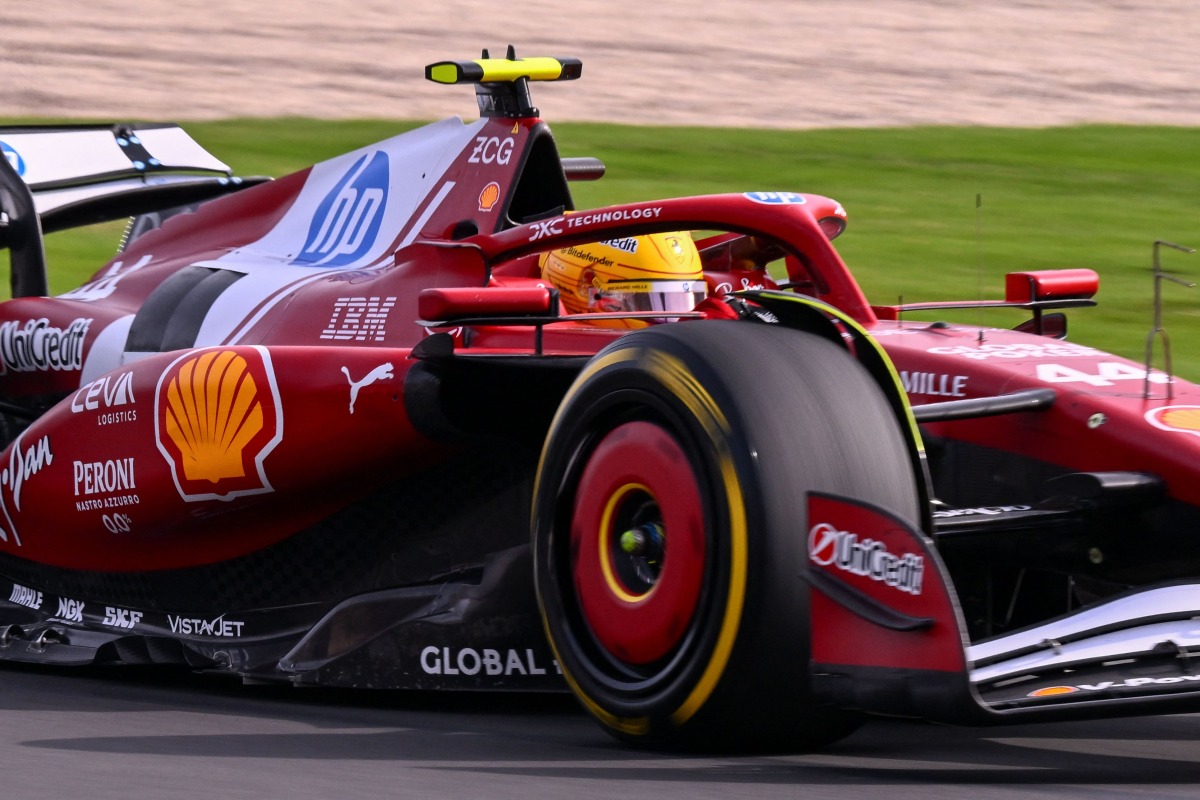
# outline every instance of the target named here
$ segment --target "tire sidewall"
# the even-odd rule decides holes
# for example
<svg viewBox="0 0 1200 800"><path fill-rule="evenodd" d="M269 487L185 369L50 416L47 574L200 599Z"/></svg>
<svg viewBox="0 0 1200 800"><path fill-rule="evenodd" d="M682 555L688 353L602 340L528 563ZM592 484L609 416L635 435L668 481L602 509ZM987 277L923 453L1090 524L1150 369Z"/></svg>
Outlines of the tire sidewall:
<svg viewBox="0 0 1200 800"><path fill-rule="evenodd" d="M701 382L688 382L688 353L678 353L673 340L650 341L645 335L626 337L599 354L569 394L554 422L540 466L534 529L538 587L546 620L561 668L586 706L616 732L649 737L677 726L680 714L705 703L696 690L707 681L714 684L724 670L712 663L721 643L735 640L742 615L729 612L731 594L738 603L744 591L744 569L735 574L734 542L716 532L736 528L745 534L745 497L730 497L729 480L740 474L727 440L713 430L721 424L720 399L707 394ZM622 675L618 665L608 664L598 645L588 637L570 578L569 547L560 537L568 536L570 511L581 474L602 433L631 418L650 420L670 432L685 452L703 498L707 553L702 591L689 629L676 649L652 676Z"/></svg>
<svg viewBox="0 0 1200 800"><path fill-rule="evenodd" d="M658 746L731 750L807 747L839 738L855 726L855 716L815 703L810 688L807 496L810 489L883 500L901 516L915 519L917 494L902 435L881 391L858 362L831 340L794 330L748 322L708 321L651 328L628 335L598 353L574 384L555 416L539 468L534 511L535 573L547 631L567 680L589 711L620 739ZM597 663L587 630L575 611L566 534L575 484L594 442L632 408L659 420L679 441L702 488L708 553L703 594L689 636L677 650L677 660L645 682L613 680ZM881 476L907 472L898 489ZM842 442L858 445L854 455L839 453ZM772 381L772 371L787 375Z"/></svg>

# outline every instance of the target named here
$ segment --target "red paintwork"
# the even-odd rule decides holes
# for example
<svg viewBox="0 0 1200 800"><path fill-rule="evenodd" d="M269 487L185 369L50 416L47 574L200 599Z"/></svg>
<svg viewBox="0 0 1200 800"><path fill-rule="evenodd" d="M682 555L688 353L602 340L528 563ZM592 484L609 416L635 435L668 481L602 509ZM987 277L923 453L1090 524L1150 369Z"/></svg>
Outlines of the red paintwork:
<svg viewBox="0 0 1200 800"><path fill-rule="evenodd" d="M1099 276L1093 269L1064 269L1060 270L1044 270L1007 273L1005 281L1005 296L1008 303L1025 303L1037 300L1057 298L1092 298L1099 289Z"/></svg>
<svg viewBox="0 0 1200 800"><path fill-rule="evenodd" d="M1045 413L1011 415L930 425L932 432L1007 451L1018 452L1067 469L1084 471L1127 470L1152 472L1164 478L1171 496L1200 505L1200 484L1195 479L1196 464L1200 462L1200 431L1184 421L1162 426L1150 421L1177 407L1200 406L1200 387L1177 378L1171 386L1173 398L1169 400L1165 374L1152 369L1151 397L1143 397L1145 369L1135 362L1085 346L1007 330L983 329L961 326L931 328L928 323L883 323L873 329L913 390L908 393L913 404L994 395L1032 388L1054 388L1059 395L1053 407Z"/></svg>
<svg viewBox="0 0 1200 800"><path fill-rule="evenodd" d="M81 388L30 427L5 454L2 493L10 538L0 546L23 557L63 567L104 570L146 569L158 565L214 562L261 548L324 516L383 475L398 475L420 468L430 446L407 425L396 383L411 363L365 347L354 352L312 347L261 349L243 347L218 350L240 354L255 365L255 399L269 410L263 433L246 443L244 476L185 478L177 451L163 430L167 407L166 386L177 373L177 363L196 356L177 352L153 356L106 375L95 394ZM350 415L347 371L359 382L383 363L392 363L395 379L377 381L360 389ZM106 524L118 515L128 518L128 530L110 531ZM254 458L268 448L262 461L263 483L254 472ZM39 442L48 441L52 459L38 458ZM270 370L262 368L263 352L270 353Z"/></svg>
<svg viewBox="0 0 1200 800"><path fill-rule="evenodd" d="M815 587L810 594L812 660L816 664L959 672L965 669L964 646L958 616L940 560L926 538L883 511L839 498L818 495L809 497L808 569L819 571L881 605L913 619L925 620L927 626L911 630L889 629L860 616Z"/></svg>
<svg viewBox="0 0 1200 800"><path fill-rule="evenodd" d="M206 563L249 553L301 529L361 493L446 456L448 447L420 436L408 422L402 394L411 349L430 334L419 319L455 307L453 291L497 292L498 302L480 302L480 313L493 312L542 289L535 254L580 242L683 229L728 231L773 239L786 247L788 278L878 334L901 371L934 376L914 379L913 402L984 396L1034 386L1053 386L1061 395L1052 412L940 425L978 444L1014 449L1072 469L1146 469L1163 474L1174 497L1200 504L1200 483L1193 479L1200 441L1184 408L1168 414L1164 407L1200 405L1200 390L1179 380L1170 403L1159 383L1151 400L1142 399L1136 364L1021 333L978 329L880 321L819 223L846 217L836 201L813 195L729 194L642 202L513 224L506 218L529 154L550 141L539 119L488 119L466 125L451 119L212 202L136 240L84 287L58 298L24 298L0 304L0 398L66 395L0 455L0 550L37 562L91 570L155 570ZM242 474L180 479L181 447L166 435L164 388L178 379L193 350L149 354L124 350L133 316L168 278L192 266L239 278L214 297L187 295L175 312L209 302L194 345L237 355L255 383L248 397L263 404L261 427L233 445ZM626 331L565 321L543 330L543 353L590 355ZM477 326L469 337L455 330L460 353L532 353L537 340L531 327ZM711 292L775 285L767 276L726 259L708 275ZM996 347L1029 347L1027 358L1002 358ZM730 316L730 308L718 298L705 305L710 316ZM425 290L441 292L443 303L420 307ZM213 401L214 417L233 412L232 401ZM1068 368L1096 379L1066 381ZM720 235L702 246L730 242ZM1099 412L1107 422L1088 427Z"/></svg>
<svg viewBox="0 0 1200 800"><path fill-rule="evenodd" d="M535 314L544 315L555 311L551 306L551 290L543 286L519 287L497 287L434 288L424 290L420 293L418 311L421 318L428 320L445 320L462 316Z"/></svg>

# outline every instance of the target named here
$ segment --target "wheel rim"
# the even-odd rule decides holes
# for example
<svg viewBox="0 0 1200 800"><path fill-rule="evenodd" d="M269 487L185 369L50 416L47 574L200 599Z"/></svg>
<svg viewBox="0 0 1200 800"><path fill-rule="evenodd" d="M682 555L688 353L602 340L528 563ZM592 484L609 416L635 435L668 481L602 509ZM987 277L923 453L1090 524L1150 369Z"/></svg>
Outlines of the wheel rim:
<svg viewBox="0 0 1200 800"><path fill-rule="evenodd" d="M701 493L691 463L677 440L660 426L644 421L625 422L602 437L589 456L580 476L571 522L572 562L580 609L598 646L623 667L645 667L668 657L686 636L695 615L705 573L706 539Z"/></svg>

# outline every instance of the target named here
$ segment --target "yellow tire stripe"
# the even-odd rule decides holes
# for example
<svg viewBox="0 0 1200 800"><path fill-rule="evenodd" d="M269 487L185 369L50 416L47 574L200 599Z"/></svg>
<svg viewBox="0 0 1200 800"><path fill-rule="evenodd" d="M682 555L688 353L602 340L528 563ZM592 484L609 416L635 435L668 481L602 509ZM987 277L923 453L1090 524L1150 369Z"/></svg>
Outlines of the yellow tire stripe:
<svg viewBox="0 0 1200 800"><path fill-rule="evenodd" d="M712 694L727 665L739 631L746 591L748 556L748 537L744 499L728 443L731 428L715 401L679 359L658 351L647 351L647 368L663 385L680 399L703 427L715 451L729 507L730 541L730 574L726 606L714 650L702 675L686 699L669 717L676 726L681 726L699 711Z"/></svg>

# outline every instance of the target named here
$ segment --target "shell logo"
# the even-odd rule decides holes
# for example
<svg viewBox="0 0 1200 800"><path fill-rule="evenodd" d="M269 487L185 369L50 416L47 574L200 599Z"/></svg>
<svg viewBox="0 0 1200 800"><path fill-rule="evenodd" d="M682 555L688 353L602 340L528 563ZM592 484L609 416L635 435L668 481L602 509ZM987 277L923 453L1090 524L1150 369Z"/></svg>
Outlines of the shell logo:
<svg viewBox="0 0 1200 800"><path fill-rule="evenodd" d="M500 187L498 183L494 181L488 183L481 191L479 197L479 210L485 212L490 212L499 199L500 193Z"/></svg>
<svg viewBox="0 0 1200 800"><path fill-rule="evenodd" d="M1186 433L1200 436L1200 406L1190 406L1167 406L1151 410L1145 414L1145 419L1151 424L1163 430Z"/></svg>
<svg viewBox="0 0 1200 800"><path fill-rule="evenodd" d="M1029 693L1027 697L1033 698L1048 697L1075 693L1079 691L1078 687L1066 686L1061 685L1042 688Z"/></svg>
<svg viewBox="0 0 1200 800"><path fill-rule="evenodd" d="M157 446L170 465L176 486L185 502L215 499L227 500L240 496L273 491L262 463L283 437L277 385L267 351L260 348L212 349L183 357L172 363L160 378L155 398L155 421Z"/></svg>

